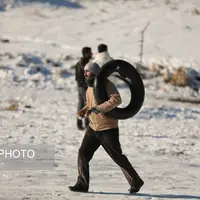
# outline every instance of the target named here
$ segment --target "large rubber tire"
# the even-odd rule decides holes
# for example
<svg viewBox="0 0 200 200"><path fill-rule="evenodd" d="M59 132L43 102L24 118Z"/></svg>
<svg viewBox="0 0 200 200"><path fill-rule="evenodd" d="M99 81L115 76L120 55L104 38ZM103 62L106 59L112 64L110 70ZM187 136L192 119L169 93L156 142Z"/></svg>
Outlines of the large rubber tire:
<svg viewBox="0 0 200 200"><path fill-rule="evenodd" d="M99 74L95 79L94 84L94 93L96 101L98 105L108 100L108 96L106 92L106 85L107 79L112 73L117 72L121 75L117 78L119 78L123 80L129 87L131 94L131 98L130 102L126 107L122 108L115 108L112 110L106 113L106 115L117 119L127 119L132 117L138 113L138 112L141 108L143 104L145 95L144 85L141 77L136 68L129 63L123 60L113 60L107 63L104 66L103 65Z"/></svg>

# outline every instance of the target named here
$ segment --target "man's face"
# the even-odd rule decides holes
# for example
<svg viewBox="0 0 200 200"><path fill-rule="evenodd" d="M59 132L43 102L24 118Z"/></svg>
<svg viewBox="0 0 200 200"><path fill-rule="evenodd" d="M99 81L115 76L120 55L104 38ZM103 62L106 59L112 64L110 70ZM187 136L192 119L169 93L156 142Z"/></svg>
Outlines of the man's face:
<svg viewBox="0 0 200 200"><path fill-rule="evenodd" d="M84 76L85 76L87 80L92 74L90 71L86 70L84 72Z"/></svg>
<svg viewBox="0 0 200 200"><path fill-rule="evenodd" d="M86 58L91 59L93 54L92 54L91 50L90 52L86 52L84 56Z"/></svg>
<svg viewBox="0 0 200 200"><path fill-rule="evenodd" d="M94 79L95 79L95 75L89 71L87 70L84 71L84 72L86 83L87 83L89 87L93 87Z"/></svg>

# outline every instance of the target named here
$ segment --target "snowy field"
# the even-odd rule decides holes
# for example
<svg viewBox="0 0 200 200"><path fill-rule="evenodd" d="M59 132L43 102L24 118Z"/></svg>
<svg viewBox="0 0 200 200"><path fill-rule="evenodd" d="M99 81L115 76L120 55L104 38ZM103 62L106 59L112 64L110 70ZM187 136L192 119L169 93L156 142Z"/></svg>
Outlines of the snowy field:
<svg viewBox="0 0 200 200"><path fill-rule="evenodd" d="M76 83L74 79L74 71L69 67L79 59L82 46L91 46L95 55L98 43L107 43L111 56L132 62L139 61L140 41L140 32L149 21L150 24L145 34L144 63L148 63L152 59L171 59L174 65L192 66L200 72L200 59L199 55L200 15L197 11L200 7L200 0L174 0L164 1L160 0L116 1L80 1L79 4L66 2L60 8L55 5L37 3L17 6L0 11L0 123L0 138L1 144L53 145L55 149L55 164L53 170L0 170L1 183L0 200L35 200L39 199L74 200L84 199L91 200L118 200L133 199L137 200L182 199L200 199L200 108L199 104L193 104L169 101L169 97L178 97L191 96L200 100L200 95L189 88L179 88L171 87L163 83L159 77L145 80L146 92L145 102L141 110L135 117L119 122L121 143L124 152L143 179L145 183L138 195L128 195L129 186L120 169L107 155L101 147L96 152L90 166L91 174L90 193L73 193L68 191L68 186L76 182L77 174L77 154L84 132L76 130L76 116L77 96ZM118 87L125 105L128 101L130 92L124 87ZM19 103L16 110L7 110L11 100ZM34 73L38 66L42 73Z"/></svg>

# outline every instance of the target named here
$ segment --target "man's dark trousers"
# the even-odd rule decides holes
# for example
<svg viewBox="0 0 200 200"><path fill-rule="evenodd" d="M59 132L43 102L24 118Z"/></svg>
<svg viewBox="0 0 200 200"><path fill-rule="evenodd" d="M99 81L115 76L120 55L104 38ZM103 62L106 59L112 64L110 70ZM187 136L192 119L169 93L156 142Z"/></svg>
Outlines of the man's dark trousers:
<svg viewBox="0 0 200 200"><path fill-rule="evenodd" d="M86 101L86 92L87 88L78 86L78 104L77 109L78 111L82 109L85 105Z"/></svg>
<svg viewBox="0 0 200 200"><path fill-rule="evenodd" d="M82 87L78 86L78 102L77 111L79 111L85 106L86 102L86 92L87 88L86 87ZM77 126L83 127L82 126L82 119L77 119ZM87 126L89 122L87 118L85 118L85 125Z"/></svg>
<svg viewBox="0 0 200 200"><path fill-rule="evenodd" d="M81 182L84 186L89 188L89 163L93 156L95 151L97 150L100 145L102 145L102 146L108 154L114 161L114 162L120 166L126 178L130 185L136 188L140 188L142 180L141 179L130 163L126 156L122 154L121 146L119 140L119 130L118 128L106 130L104 131L93 131L88 125L88 128L83 139L81 146L79 150L78 159L78 171L79 175L78 178L78 182Z"/></svg>

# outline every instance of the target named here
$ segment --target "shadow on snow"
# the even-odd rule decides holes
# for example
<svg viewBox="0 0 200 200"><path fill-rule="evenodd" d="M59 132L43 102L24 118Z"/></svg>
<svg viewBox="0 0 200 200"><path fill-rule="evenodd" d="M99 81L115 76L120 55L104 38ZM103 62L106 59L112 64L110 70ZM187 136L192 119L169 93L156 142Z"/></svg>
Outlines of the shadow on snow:
<svg viewBox="0 0 200 200"><path fill-rule="evenodd" d="M66 7L74 9L79 9L84 7L78 3L70 1L71 0L16 0L13 2L15 2L13 6L18 5L20 3L26 3L24 4L33 3L43 3L48 4L59 7L62 6L62 7ZM4 8L0 8L0 11L4 11L5 10Z"/></svg>
<svg viewBox="0 0 200 200"><path fill-rule="evenodd" d="M88 193L95 194L110 195L121 195L134 196L143 197L158 198L163 198L178 199L200 199L200 196L190 195L168 194L154 194L142 193L132 194L126 193L104 192L90 192Z"/></svg>

